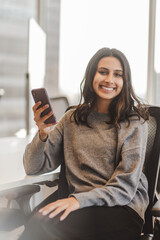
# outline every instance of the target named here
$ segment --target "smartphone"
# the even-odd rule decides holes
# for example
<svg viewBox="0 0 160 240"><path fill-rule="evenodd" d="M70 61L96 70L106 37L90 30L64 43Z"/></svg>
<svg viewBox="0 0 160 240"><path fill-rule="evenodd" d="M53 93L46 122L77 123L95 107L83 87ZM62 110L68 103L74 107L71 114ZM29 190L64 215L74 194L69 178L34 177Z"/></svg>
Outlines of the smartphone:
<svg viewBox="0 0 160 240"><path fill-rule="evenodd" d="M33 98L35 102L36 103L40 101L43 103L38 107L38 109L47 104L50 106L41 113L41 117L42 117L49 113L52 109L49 99L47 92L45 88L38 88L36 89L32 89L31 91ZM54 123L56 123L56 118L54 114L52 115L48 118L48 119L44 121L45 124Z"/></svg>

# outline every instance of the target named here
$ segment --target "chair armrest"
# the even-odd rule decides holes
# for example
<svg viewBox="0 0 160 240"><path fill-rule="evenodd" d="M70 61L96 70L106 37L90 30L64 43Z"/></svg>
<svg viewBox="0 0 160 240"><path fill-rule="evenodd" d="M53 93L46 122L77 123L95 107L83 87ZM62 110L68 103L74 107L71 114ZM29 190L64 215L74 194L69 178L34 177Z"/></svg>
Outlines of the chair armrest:
<svg viewBox="0 0 160 240"><path fill-rule="evenodd" d="M33 194L40 191L40 186L36 185L24 185L26 186L22 186L11 189L5 190L0 192L0 197L4 197L8 200L8 204L7 208L0 208L0 231L10 231L20 226L24 225L31 213L31 210L29 202L30 202L30 198L31 198ZM18 204L20 209L14 208L9 208L12 200L15 200Z"/></svg>
<svg viewBox="0 0 160 240"><path fill-rule="evenodd" d="M21 210L26 216L26 217L30 215L31 211L30 205L29 203L30 199L34 193L36 193L40 191L40 186L38 185L26 185L22 186L7 190L1 192L1 196L6 197L4 198L8 199L9 204L8 203L8 207L10 203L12 200L15 200L18 204Z"/></svg>
<svg viewBox="0 0 160 240"><path fill-rule="evenodd" d="M59 181L59 179L57 179L53 181L48 180L35 183L41 185L46 185L48 187L53 187L58 185Z"/></svg>
<svg viewBox="0 0 160 240"><path fill-rule="evenodd" d="M10 202L10 200L15 200L23 196L30 195L30 194L34 195L33 194L40 191L40 186L36 185L23 185L25 186L16 187L12 189L5 190L1 192L0 197L2 196L7 198Z"/></svg>
<svg viewBox="0 0 160 240"><path fill-rule="evenodd" d="M160 199L157 201L156 202L152 208L151 212L152 214L152 216L156 217L160 217Z"/></svg>

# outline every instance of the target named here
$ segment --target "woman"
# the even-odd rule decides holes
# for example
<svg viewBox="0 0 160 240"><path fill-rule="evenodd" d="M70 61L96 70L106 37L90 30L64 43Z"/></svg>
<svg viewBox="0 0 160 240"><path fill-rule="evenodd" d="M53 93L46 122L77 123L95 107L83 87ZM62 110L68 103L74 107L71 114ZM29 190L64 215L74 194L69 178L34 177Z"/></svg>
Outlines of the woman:
<svg viewBox="0 0 160 240"><path fill-rule="evenodd" d="M143 172L143 168L147 138L147 125L148 113L135 95L131 82L131 75L129 63L123 53L116 49L102 48L92 57L88 64L82 84L83 89L82 92L83 102L77 106L70 109L55 126L53 130L49 130L53 124L44 125L44 121L52 115L52 112L41 118L40 115L48 106L37 109L41 102L34 105L33 109L34 113L34 118L39 130L35 137L27 147L24 156L24 166L27 174L37 174L55 169L65 160L66 176L70 193L68 197L48 204L33 215L26 227L25 231L20 239L70 239L95 239L99 240L103 239L112 240L116 239L131 240L139 239L144 219L144 214L148 204L147 184L147 180Z"/></svg>

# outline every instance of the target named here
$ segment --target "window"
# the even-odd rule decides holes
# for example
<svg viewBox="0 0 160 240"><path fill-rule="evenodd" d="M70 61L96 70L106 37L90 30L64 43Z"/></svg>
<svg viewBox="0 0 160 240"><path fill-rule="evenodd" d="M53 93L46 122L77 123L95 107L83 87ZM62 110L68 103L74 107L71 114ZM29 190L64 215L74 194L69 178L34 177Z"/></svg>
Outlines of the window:
<svg viewBox="0 0 160 240"><path fill-rule="evenodd" d="M36 18L36 8L37 0L28 0L14 1L10 0L6 1L0 1L0 66L0 85L1 93L3 90L4 94L0 99L0 137L9 136L14 135L20 129L25 128L25 76L27 69L27 58L28 20L30 16Z"/></svg>
<svg viewBox="0 0 160 240"><path fill-rule="evenodd" d="M68 95L70 101L76 102L79 91L79 85L82 79L87 64L92 55L100 48L105 47L117 48L126 54L131 66L133 83L135 91L139 96L145 98L147 83L147 67L148 45L148 30L149 0L134 0L130 1L126 0L99 0L95 1L91 0L61 0L60 43L60 77L59 84L61 91Z"/></svg>
<svg viewBox="0 0 160 240"><path fill-rule="evenodd" d="M26 94L26 79L28 55L28 24L30 18L34 18L41 26L47 35L46 58L46 73L44 81L44 84L47 89L50 96L55 96L58 91L58 69L59 47L59 22L60 0L47 0L43 1L39 0L1 0L0 3L0 65L1 63L0 73L0 137L4 137L16 135L22 132L21 136L25 136L25 130L28 125L26 119L26 102L25 98ZM33 122L33 116L31 116L32 120L29 127L36 126ZM31 111L32 114L31 105L30 107Z"/></svg>

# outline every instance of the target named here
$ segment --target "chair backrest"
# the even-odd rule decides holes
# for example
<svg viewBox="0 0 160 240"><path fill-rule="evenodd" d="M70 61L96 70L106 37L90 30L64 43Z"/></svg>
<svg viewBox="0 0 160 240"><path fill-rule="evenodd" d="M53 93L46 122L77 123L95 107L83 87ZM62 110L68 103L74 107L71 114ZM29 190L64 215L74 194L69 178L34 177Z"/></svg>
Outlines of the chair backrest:
<svg viewBox="0 0 160 240"><path fill-rule="evenodd" d="M57 121L59 121L61 117L62 117L66 110L69 106L69 103L67 97L63 96L58 96L60 97L52 97L50 98L50 102L53 108L54 113L56 117Z"/></svg>
<svg viewBox="0 0 160 240"><path fill-rule="evenodd" d="M149 190L148 188L149 200L149 205L146 212L145 217L145 223L144 227L143 232L147 234L153 232L153 221L151 213L151 209L155 202L156 198L156 191L158 179L159 172L160 158L160 111L160 107L150 106L149 105L149 109L150 117L148 123L148 138L147 145L145 162L144 167L144 171L148 181Z"/></svg>

